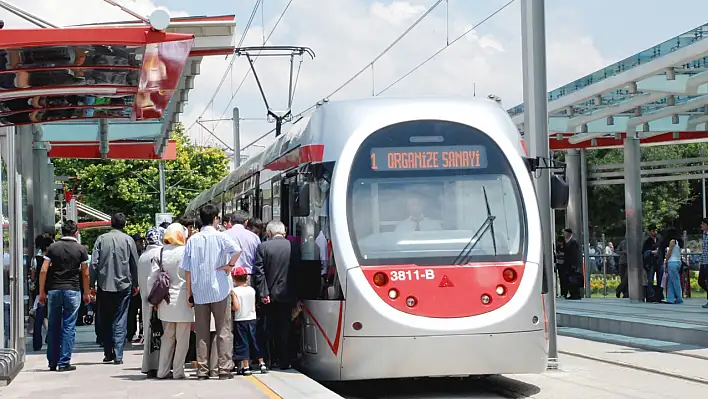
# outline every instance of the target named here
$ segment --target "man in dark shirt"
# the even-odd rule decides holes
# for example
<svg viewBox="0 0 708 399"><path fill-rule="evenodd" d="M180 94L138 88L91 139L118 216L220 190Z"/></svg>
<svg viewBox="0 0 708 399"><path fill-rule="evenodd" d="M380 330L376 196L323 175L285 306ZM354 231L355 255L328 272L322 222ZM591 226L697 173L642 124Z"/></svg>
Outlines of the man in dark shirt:
<svg viewBox="0 0 708 399"><path fill-rule="evenodd" d="M62 224L62 239L50 245L46 252L40 274L40 303L44 304L48 302L48 342L47 357L50 370L71 371L77 368L71 364L71 358L76 332L75 328L81 300L80 279L82 277L84 290L83 299L85 303L90 302L89 283L88 255L85 247L78 243L76 236L78 230L77 225L74 221L68 220Z"/></svg>
<svg viewBox="0 0 708 399"><path fill-rule="evenodd" d="M123 351L126 341L128 322L128 311L131 295L136 295L138 286L137 271L137 249L133 239L122 231L126 223L126 216L120 212L111 216L111 231L100 236L95 243L92 258L92 264L94 271L92 279L96 282L98 303L102 329L101 337L103 341L104 355L103 363L123 364Z"/></svg>
<svg viewBox="0 0 708 399"><path fill-rule="evenodd" d="M564 271L566 275L568 299L575 300L579 300L582 298L581 293L582 281L583 277L582 272L580 247L574 237L571 229L567 228L564 231Z"/></svg>
<svg viewBox="0 0 708 399"><path fill-rule="evenodd" d="M653 224L648 227L649 236L644 242L642 247L643 265L647 275L648 282L646 296L647 300L656 302L663 299L661 289L654 293L654 286L660 286L663 276L663 256L660 244L662 239L658 232L657 226ZM653 279L656 274L656 283Z"/></svg>

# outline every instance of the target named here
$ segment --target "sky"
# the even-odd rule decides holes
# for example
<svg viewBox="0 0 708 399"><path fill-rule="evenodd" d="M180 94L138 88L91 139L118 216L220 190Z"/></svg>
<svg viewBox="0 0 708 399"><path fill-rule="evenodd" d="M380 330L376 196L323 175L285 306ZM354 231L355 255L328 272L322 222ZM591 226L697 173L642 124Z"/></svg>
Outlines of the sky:
<svg viewBox="0 0 708 399"><path fill-rule="evenodd" d="M244 45L259 46L268 35L267 45L309 46L317 54L313 61L307 57L302 62L294 96L293 113L297 114L331 93L368 65L367 70L329 99L334 100L369 97L385 88L505 4L509 0L445 0L395 46L370 67L371 61L434 4L436 0L293 0L277 27L273 28L289 0L264 0L245 36ZM657 0L546 0L547 72L549 89L557 87L705 23L708 7L706 0L678 0L668 3ZM522 97L520 0L516 2L450 46L428 63L387 90L382 96L486 96L493 93L501 98L505 109L520 104ZM194 120L230 118L234 106L239 107L241 118L241 147L245 146L274 127L265 120L266 110L253 75L245 76L250 68L245 57L237 57L230 69L230 57L205 57L181 119L196 145L214 145L218 143ZM13 4L59 26L94 22L132 19L126 13L100 0L11 0ZM236 15L235 43L240 39L257 0L117 0L123 5L146 16L157 8L166 9L173 17L191 15ZM288 58L269 58L256 61L256 70L272 108L277 111L286 110L289 67ZM231 121L203 123L228 145L233 143ZM6 28L28 27L28 23L0 9ZM244 152L251 155L263 149L253 145ZM225 74L224 84L210 103L217 87ZM271 134L257 145L272 143ZM234 94L242 79L245 84ZM300 63L296 58L295 71Z"/></svg>

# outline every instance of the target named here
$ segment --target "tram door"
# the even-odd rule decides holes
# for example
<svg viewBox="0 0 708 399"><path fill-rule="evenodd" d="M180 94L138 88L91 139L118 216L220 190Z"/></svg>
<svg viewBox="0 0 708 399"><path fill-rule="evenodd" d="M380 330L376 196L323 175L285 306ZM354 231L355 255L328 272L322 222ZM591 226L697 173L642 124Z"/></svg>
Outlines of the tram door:
<svg viewBox="0 0 708 399"><path fill-rule="evenodd" d="M296 186L296 178L292 177L282 179L281 201L282 207L282 218L281 220L285 225L289 234L293 236L297 236L296 227L293 221L291 209L293 205L292 200L293 197L292 192Z"/></svg>

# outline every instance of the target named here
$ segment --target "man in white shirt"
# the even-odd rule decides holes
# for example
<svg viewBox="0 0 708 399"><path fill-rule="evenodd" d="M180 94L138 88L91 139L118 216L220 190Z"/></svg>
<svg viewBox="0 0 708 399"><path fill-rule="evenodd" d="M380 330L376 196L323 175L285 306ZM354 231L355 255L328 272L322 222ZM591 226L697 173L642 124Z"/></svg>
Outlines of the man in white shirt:
<svg viewBox="0 0 708 399"><path fill-rule="evenodd" d="M395 231L397 232L428 231L443 230L442 226L439 221L427 218L423 213L425 207L423 198L418 194L410 194L407 200L408 211L410 216L397 224Z"/></svg>

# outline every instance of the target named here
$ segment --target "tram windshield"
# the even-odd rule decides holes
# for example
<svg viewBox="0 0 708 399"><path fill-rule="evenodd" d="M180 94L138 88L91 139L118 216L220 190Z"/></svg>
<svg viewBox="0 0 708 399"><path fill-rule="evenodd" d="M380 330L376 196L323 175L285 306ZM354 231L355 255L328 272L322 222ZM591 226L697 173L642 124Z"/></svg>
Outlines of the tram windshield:
<svg viewBox="0 0 708 399"><path fill-rule="evenodd" d="M369 139L357 154L350 181L349 208L350 234L361 265L393 264L448 265L464 259L462 263L482 261L508 261L521 259L524 249L525 217L516 179L502 151L487 135L472 128L448 122L419 121L402 124L414 129L402 129L398 124L383 130L389 131L383 139L379 131ZM419 132L421 125L430 124L437 128L438 143L411 145L411 135ZM493 229L486 230L475 243L469 242L487 219L493 215ZM406 139L402 147L396 133Z"/></svg>

